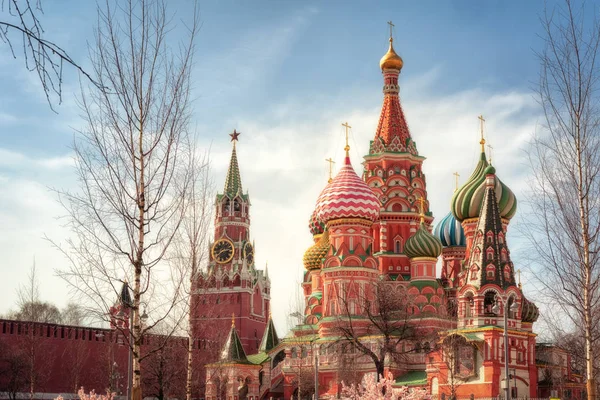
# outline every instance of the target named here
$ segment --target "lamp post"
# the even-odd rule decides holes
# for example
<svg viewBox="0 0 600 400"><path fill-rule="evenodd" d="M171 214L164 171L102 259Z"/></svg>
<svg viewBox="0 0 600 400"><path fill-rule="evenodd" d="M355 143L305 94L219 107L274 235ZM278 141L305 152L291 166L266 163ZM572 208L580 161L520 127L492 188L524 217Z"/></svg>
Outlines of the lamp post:
<svg viewBox="0 0 600 400"><path fill-rule="evenodd" d="M315 388L314 393L314 399L317 400L319 396L319 392L318 369L318 349L315 348L315 343L314 343L316 339L311 340L311 341L311 349L314 356L314 363L315 367L314 369L315 373L314 378L314 384ZM304 317L304 315L297 311L290 314L288 314L292 317L298 318L300 325Z"/></svg>
<svg viewBox="0 0 600 400"><path fill-rule="evenodd" d="M509 352L508 329L508 303L511 298L509 295L504 298L500 296L495 296L496 304L493 306L492 311L494 314L498 314L500 310L499 301L503 301L504 323L504 331L505 371L505 382L506 400L510 400L511 398L510 394L509 365ZM515 312L518 310L518 306L514 300L510 308L510 312Z"/></svg>

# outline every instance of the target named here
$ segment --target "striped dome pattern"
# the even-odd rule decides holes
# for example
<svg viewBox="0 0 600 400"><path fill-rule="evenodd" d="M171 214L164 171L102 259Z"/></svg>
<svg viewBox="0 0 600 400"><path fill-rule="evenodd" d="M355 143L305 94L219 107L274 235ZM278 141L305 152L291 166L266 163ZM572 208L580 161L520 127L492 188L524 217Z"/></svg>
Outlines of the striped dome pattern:
<svg viewBox="0 0 600 400"><path fill-rule="evenodd" d="M378 219L380 208L380 203L377 197L365 182L359 178L352 167L349 156L346 156L344 164L336 176L328 186L322 192L317 201L317 217L325 224L332 220L344 218L356 218L368 220L373 222Z"/></svg>
<svg viewBox="0 0 600 400"><path fill-rule="evenodd" d="M326 230L320 237L317 243L307 249L303 257L303 263L306 270L313 270L320 269L322 260L326 256L329 249L330 244L329 239L329 234Z"/></svg>
<svg viewBox="0 0 600 400"><path fill-rule="evenodd" d="M485 192L485 182L486 170L489 164L484 153L482 151L480 159L474 171L465 184L458 189L454 194L451 201L451 210L455 218L461 222L466 219L479 217L479 213ZM497 177L495 188L496 196L499 208L501 218L511 219L515 214L517 209L517 199L513 192L502 182Z"/></svg>
<svg viewBox="0 0 600 400"><path fill-rule="evenodd" d="M457 221L451 211L435 226L433 234L441 241L443 247L466 246L466 238L461 223Z"/></svg>
<svg viewBox="0 0 600 400"><path fill-rule="evenodd" d="M410 258L427 257L432 258L436 258L442 253L442 244L439 239L431 234L423 222L422 221L420 226L416 233L407 240L404 247L404 253Z"/></svg>
<svg viewBox="0 0 600 400"><path fill-rule="evenodd" d="M316 208L312 213L310 218L309 221L309 229L311 233L313 236L321 234L323 234L325 226L317 217Z"/></svg>

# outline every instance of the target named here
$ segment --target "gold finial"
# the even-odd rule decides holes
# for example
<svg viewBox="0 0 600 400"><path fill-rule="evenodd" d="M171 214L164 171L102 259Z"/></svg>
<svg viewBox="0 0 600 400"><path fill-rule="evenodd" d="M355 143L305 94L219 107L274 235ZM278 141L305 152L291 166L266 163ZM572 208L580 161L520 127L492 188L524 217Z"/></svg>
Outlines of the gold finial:
<svg viewBox="0 0 600 400"><path fill-rule="evenodd" d="M452 174L455 176L455 191L457 191L459 187L459 179L460 175L457 171Z"/></svg>
<svg viewBox="0 0 600 400"><path fill-rule="evenodd" d="M393 42L393 28L395 25L391 22L393 21L388 21L387 24L389 25L390 33L389 41L392 42Z"/></svg>
<svg viewBox="0 0 600 400"><path fill-rule="evenodd" d="M517 269L518 281L518 286L520 290L522 289L521 278L521 270L519 269Z"/></svg>
<svg viewBox="0 0 600 400"><path fill-rule="evenodd" d="M425 199L422 197L421 196L418 200L420 204L420 214L419 212L420 219L420 223L423 224L424 222L425 215L424 213L425 203Z"/></svg>
<svg viewBox="0 0 600 400"><path fill-rule="evenodd" d="M488 154L489 162L490 166L492 163L492 152L493 148L492 146L488 144L487 147L488 147L488 151L489 155Z"/></svg>
<svg viewBox="0 0 600 400"><path fill-rule="evenodd" d="M485 120L481 114L478 118L480 121L480 128L481 138L480 142L482 154L483 153L485 152L485 144L486 142L484 136L484 124Z"/></svg>
<svg viewBox="0 0 600 400"><path fill-rule="evenodd" d="M346 122L341 124L343 125L341 126L345 127L345 132L346 144L344 148L344 149L346 152L346 156L349 156L349 152L350 148L348 141L349 135L348 137L349 129L352 127Z"/></svg>
<svg viewBox="0 0 600 400"><path fill-rule="evenodd" d="M329 163L329 177L328 182L329 184L332 180L332 168L334 163L335 165L335 161L330 157L329 159L325 159L325 161Z"/></svg>
<svg viewBox="0 0 600 400"><path fill-rule="evenodd" d="M235 328L235 313L232 313L232 328Z"/></svg>

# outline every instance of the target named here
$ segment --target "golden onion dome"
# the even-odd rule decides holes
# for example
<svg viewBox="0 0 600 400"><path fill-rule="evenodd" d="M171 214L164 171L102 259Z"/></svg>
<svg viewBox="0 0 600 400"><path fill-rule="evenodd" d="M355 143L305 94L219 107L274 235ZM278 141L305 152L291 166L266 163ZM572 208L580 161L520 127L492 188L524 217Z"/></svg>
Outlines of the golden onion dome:
<svg viewBox="0 0 600 400"><path fill-rule="evenodd" d="M320 237L317 243L316 243L308 249L306 251L304 255L303 260L304 265L307 270L313 270L320 269L323 258L326 256L329 250L330 243L329 242L329 234L326 229L323 234L318 236Z"/></svg>
<svg viewBox="0 0 600 400"><path fill-rule="evenodd" d="M391 37L389 41L390 42L389 49L387 53L381 58L380 63L380 68L383 70L388 69L392 69L401 70L403 66L403 61L401 57L396 53L393 47L393 40Z"/></svg>

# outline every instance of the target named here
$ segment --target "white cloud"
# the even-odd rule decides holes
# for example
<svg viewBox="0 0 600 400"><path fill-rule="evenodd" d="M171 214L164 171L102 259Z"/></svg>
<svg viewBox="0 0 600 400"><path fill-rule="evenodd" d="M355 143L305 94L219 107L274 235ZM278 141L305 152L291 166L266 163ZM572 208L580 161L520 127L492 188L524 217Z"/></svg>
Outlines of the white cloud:
<svg viewBox="0 0 600 400"><path fill-rule="evenodd" d="M347 121L352 125L351 156L354 167L360 176L362 156L367 153L369 141L373 138L379 118L380 104L365 104L346 109L341 99L347 93L339 93L340 98L322 99L322 103L300 102L278 106L276 112L241 121L236 126L243 132L238 145L238 156L244 188L249 190L252 204L252 236L256 239L257 263L262 268L268 260L272 286L273 310L280 332L284 331L284 322L303 270L302 255L312 243L307 224L317 197L327 181L327 165L324 159L333 155L339 169L343 155L343 129L340 122ZM433 89L439 76L435 69L416 80L413 87L407 85L404 91L420 88L415 100L402 102L413 138L417 143L420 154L428 158L424 164L430 201L436 220L441 219L449 210L449 202L454 189L454 170L461 174L460 182L464 182L472 172L480 153L478 115L483 114L486 119L486 138L492 145L494 162L499 176L519 197L525 188L523 148L526 140L534 130L538 116L535 102L529 93L511 91L499 93L490 93L483 89L471 89L445 96L437 96ZM221 189L230 155L229 143L216 143L213 155L217 188ZM368 99L376 88L366 88L364 98ZM307 108L313 111L309 118L305 117Z"/></svg>
<svg viewBox="0 0 600 400"><path fill-rule="evenodd" d="M262 269L268 260L272 284L273 312L281 334L285 332L284 323L303 271L302 254L313 243L306 226L317 197L327 181L327 165L324 158L332 156L340 167L343 155L344 137L341 122L347 121L352 125L351 156L355 169L360 175L362 159L375 132L379 117L381 97L377 97L378 87L353 87L332 95L319 95L307 100L297 99L275 105L257 116L241 118L235 125L243 133L238 144L238 155L244 189L249 191L252 203L252 236L256 240L257 264ZM492 93L480 88L467 89L458 93L442 96L436 95L435 86L440 77L439 69L434 69L402 85L404 110L420 154L428 158L424 164L430 201L435 216L438 220L449 211L449 202L454 186L453 171L459 171L463 183L469 176L477 160L479 149L479 130L477 116L482 113L487 119L487 140L494 146L493 157L500 178L519 195L525 187L523 145L537 124L536 105L529 93L512 91ZM27 269L35 255L39 265L44 265L47 300L62 304L67 301L64 284L50 272L64 261L41 237L45 234L61 239L67 234L55 217L63 213L52 195L45 188L48 184L44 176L18 181L13 176L0 173L4 193L0 198L0 223L7 228L0 240L0 246L5 255L0 270L3 276L17 284L25 279ZM26 168L31 165L58 169L72 164L70 155L42 160L0 149L0 166ZM221 191L231 151L230 143L226 139L212 144L212 157L216 188ZM0 300L5 312L13 299L13 293L1 293ZM256 61L255 68L259 73L267 61L268 57ZM68 179L70 186L76 182L73 174ZM351 104L344 100L350 95L354 99Z"/></svg>

